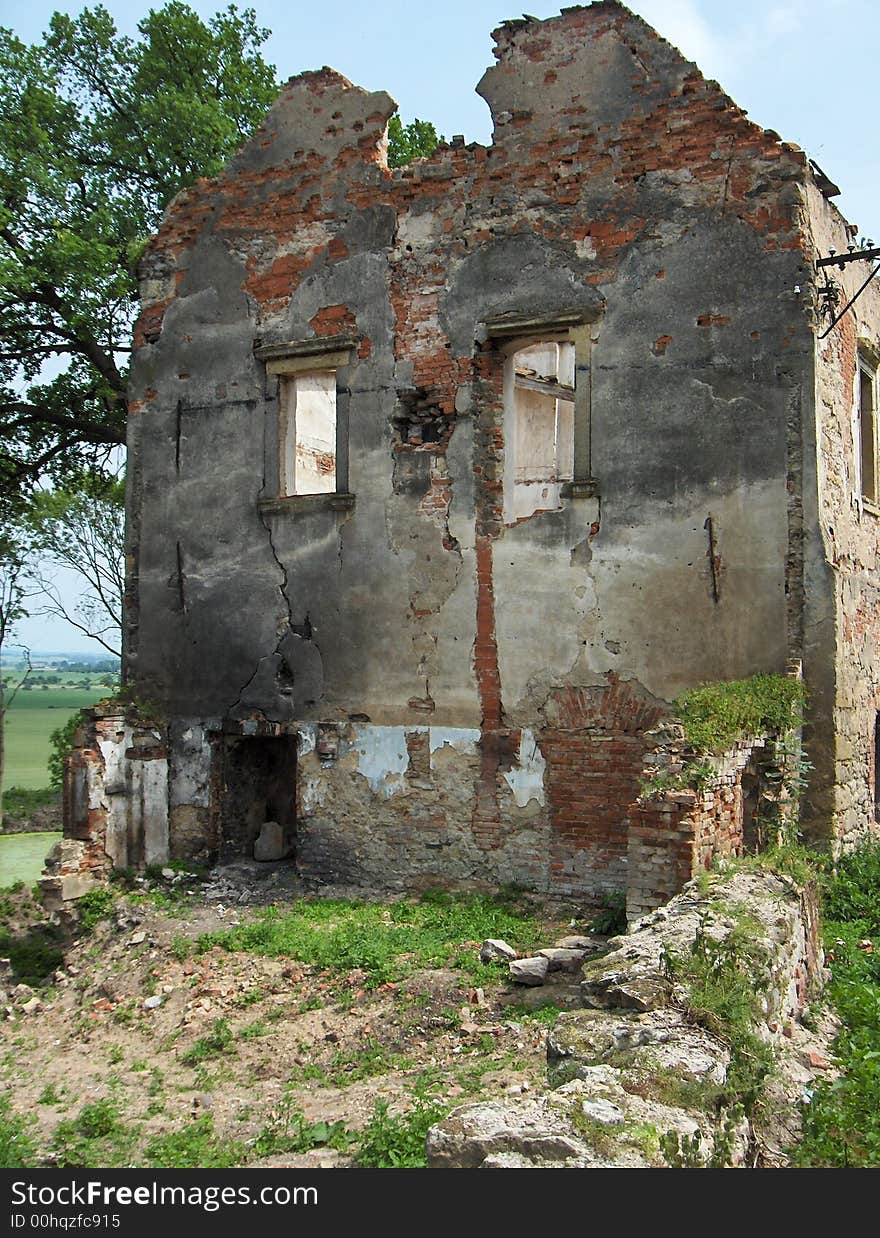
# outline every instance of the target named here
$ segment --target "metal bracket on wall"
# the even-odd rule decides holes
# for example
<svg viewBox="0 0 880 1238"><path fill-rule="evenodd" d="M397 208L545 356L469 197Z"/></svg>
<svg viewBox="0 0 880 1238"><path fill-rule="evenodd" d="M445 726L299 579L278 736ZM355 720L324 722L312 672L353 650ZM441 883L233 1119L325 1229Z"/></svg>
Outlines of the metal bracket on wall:
<svg viewBox="0 0 880 1238"><path fill-rule="evenodd" d="M819 291L825 302L823 307L835 314L829 326L817 338L825 339L857 300L880 270L880 260L876 265L853 296L839 313L834 313L837 298L832 295L832 290L836 293L836 286L826 277L826 285ZM858 250L853 247L844 254L836 254L833 250L828 257L820 259L816 262L817 270L835 266L842 271L847 264L856 261L872 261L880 259L880 248L874 247Z"/></svg>

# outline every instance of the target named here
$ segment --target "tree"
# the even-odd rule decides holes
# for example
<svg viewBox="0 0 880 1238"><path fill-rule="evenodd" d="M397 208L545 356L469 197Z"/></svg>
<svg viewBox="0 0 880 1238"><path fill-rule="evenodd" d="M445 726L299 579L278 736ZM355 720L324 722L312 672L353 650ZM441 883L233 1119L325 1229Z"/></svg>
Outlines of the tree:
<svg viewBox="0 0 880 1238"><path fill-rule="evenodd" d="M5 730L6 716L18 692L26 682L32 670L29 651L23 647L24 669L17 677L4 678L2 668L4 651L12 642L14 625L26 615L27 600L31 593L29 575L29 555L25 540L13 534L0 534L0 825L2 825L2 796L5 761Z"/></svg>
<svg viewBox="0 0 880 1238"><path fill-rule="evenodd" d="M87 8L76 18L55 12L42 42L28 47L9 30L0 30L0 449L0 502L9 510L46 476L63 487L84 471L105 467L125 438L127 359L136 304L135 264L171 197L198 177L215 174L259 122L279 90L274 71L258 52L269 32L257 26L254 10L230 7L204 22L186 4L173 0L140 21L138 40L121 36L105 7Z"/></svg>
<svg viewBox="0 0 880 1238"><path fill-rule="evenodd" d="M31 536L31 549L40 559L34 571L41 591L47 599L43 612L63 619L98 643L111 654L120 656L124 578L124 481L92 473L85 476L78 483L49 492L34 491L26 520ZM46 571L46 563L77 572L87 589L75 604L68 603L62 591Z"/></svg>
<svg viewBox="0 0 880 1238"><path fill-rule="evenodd" d="M417 119L404 126L398 112L389 119L388 134L388 167L397 167L405 165L414 159L429 156L444 139L438 136L433 123Z"/></svg>

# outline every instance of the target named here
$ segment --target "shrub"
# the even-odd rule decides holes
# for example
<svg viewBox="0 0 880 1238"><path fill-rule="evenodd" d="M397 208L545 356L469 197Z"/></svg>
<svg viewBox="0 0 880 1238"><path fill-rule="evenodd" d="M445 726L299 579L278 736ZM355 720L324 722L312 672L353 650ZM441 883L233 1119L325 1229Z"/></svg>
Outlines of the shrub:
<svg viewBox="0 0 880 1238"><path fill-rule="evenodd" d="M731 747L736 741L769 732L784 734L800 724L805 696L802 683L782 676L763 674L741 680L706 683L680 697L674 702L676 718L682 723L688 745L696 751L703 753L720 753Z"/></svg>

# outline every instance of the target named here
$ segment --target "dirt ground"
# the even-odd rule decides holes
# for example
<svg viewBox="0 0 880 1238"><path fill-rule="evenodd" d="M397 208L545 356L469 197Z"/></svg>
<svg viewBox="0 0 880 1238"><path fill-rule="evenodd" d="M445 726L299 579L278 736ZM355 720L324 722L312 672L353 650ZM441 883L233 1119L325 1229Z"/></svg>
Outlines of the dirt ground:
<svg viewBox="0 0 880 1238"><path fill-rule="evenodd" d="M47 986L25 991L9 973L0 977L0 1102L5 1096L9 1112L26 1116L38 1164L49 1165L102 1156L111 1164L145 1164L144 1150L161 1135L209 1130L216 1144L241 1146L235 1162L255 1166L342 1166L353 1163L355 1139L344 1136L304 1152L285 1150L292 1121L358 1132L385 1100L391 1115L408 1111L421 1087L437 1105L528 1091L544 1080L547 1021L539 1008L575 1005L576 977L559 974L555 982L534 990L509 984L504 964L493 980L451 968L416 968L403 979L371 988L366 972L323 969L289 958L230 952L216 945L202 953L195 945L203 934L243 923L255 915L246 872L188 888L178 901L158 907L149 890L117 898L108 917L69 943ZM104 1139L71 1146L70 1127L85 1108L106 1100L120 1120L106 1125ZM540 908L543 946L585 927L570 908ZM26 891L6 899L7 927L21 933L40 916ZM280 897L292 905L302 892L276 875L259 893L264 901ZM479 940L467 946L478 956Z"/></svg>

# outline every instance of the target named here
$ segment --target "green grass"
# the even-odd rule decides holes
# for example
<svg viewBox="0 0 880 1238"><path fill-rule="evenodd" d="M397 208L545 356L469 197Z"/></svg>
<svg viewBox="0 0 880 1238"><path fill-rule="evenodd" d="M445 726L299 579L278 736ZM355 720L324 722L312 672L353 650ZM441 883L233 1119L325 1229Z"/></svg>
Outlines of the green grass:
<svg viewBox="0 0 880 1238"><path fill-rule="evenodd" d="M18 693L7 716L4 784L11 788L36 789L48 785L49 738L52 731L61 726L78 710L95 702L110 693L112 689L96 684L88 689L62 685L52 686L43 691L40 687Z"/></svg>
<svg viewBox="0 0 880 1238"><path fill-rule="evenodd" d="M3 1095L0 1099L0 1168L8 1169L33 1167L35 1164L36 1150L35 1144L29 1132L27 1119L13 1113L8 1098Z"/></svg>
<svg viewBox="0 0 880 1238"><path fill-rule="evenodd" d="M225 949L273 957L282 956L338 972L360 969L366 973L365 988L401 979L417 967L457 966L482 980L487 978L485 965L480 964L474 943L489 937L502 937L515 947L532 947L540 937L540 923L507 900L474 894L459 895L437 892L418 899L384 904L337 900L303 902L292 909L268 908L247 924L202 936L197 943L202 952L218 945ZM498 972L489 968L489 977L498 978Z"/></svg>
<svg viewBox="0 0 880 1238"><path fill-rule="evenodd" d="M870 840L839 861L836 873L822 879L823 940L831 964L832 980L827 993L843 1024L835 1048L843 1074L837 1080L817 1084L809 1104L804 1107L804 1137L792 1154L793 1164L810 1167L880 1167L880 843Z"/></svg>
<svg viewBox="0 0 880 1238"><path fill-rule="evenodd" d="M116 1101L105 1099L84 1105L76 1118L65 1120L59 1123L53 1135L51 1146L60 1167L73 1166L87 1168L109 1168L120 1167L130 1163L136 1139L136 1131L122 1121Z"/></svg>
<svg viewBox="0 0 880 1238"><path fill-rule="evenodd" d="M173 1168L182 1169L230 1168L242 1165L247 1150L241 1143L219 1139L215 1134L211 1115L204 1115L177 1131L154 1137L147 1145L143 1162L146 1167L160 1169Z"/></svg>

